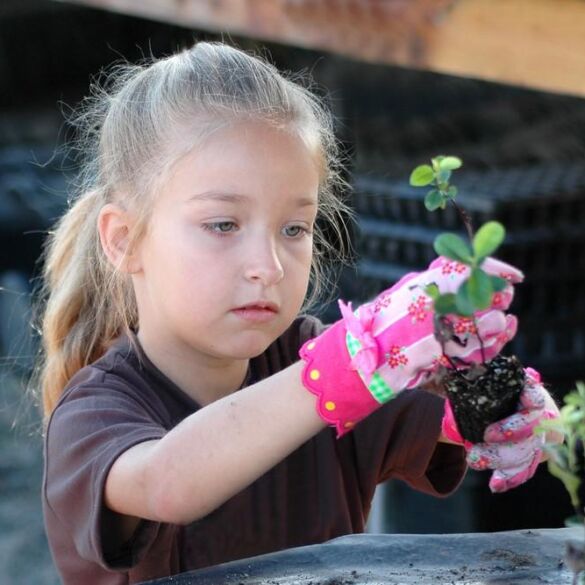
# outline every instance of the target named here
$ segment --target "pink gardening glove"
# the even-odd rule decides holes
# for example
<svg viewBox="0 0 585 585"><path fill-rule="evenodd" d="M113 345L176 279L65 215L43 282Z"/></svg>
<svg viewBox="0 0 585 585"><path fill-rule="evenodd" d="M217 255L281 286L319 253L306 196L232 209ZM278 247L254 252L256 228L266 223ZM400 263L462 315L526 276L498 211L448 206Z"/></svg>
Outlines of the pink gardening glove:
<svg viewBox="0 0 585 585"><path fill-rule="evenodd" d="M299 353L306 364L302 374L304 386L318 397L317 410L324 420L337 428L338 438L349 431L355 424L403 390L415 387L427 381L448 364L443 363L441 346L434 336L432 299L423 291L428 284L435 283L441 293L455 292L470 272L466 266L439 256L425 272L408 274L392 287L370 302L353 311L351 306L338 301L343 318L318 337L305 343ZM522 273L508 264L489 258L481 266L487 273L505 278L511 284L495 296L491 308L477 314L474 319L450 316L453 328L461 343L451 340L446 343L445 351L460 367L492 359L515 334L517 323L515 316L503 314L513 299L513 284L522 281ZM475 329L476 325L483 342L483 356Z"/></svg>
<svg viewBox="0 0 585 585"><path fill-rule="evenodd" d="M559 417L559 412L551 398L547 406L547 392L541 384L540 374L532 368L525 368L526 383L521 393L517 413L488 426L484 433L485 443L473 444L463 439L458 429L448 400L445 405L445 414L442 425L443 434L453 442L463 445L467 451L467 461L470 467L477 470L493 469L489 484L491 492L503 492L518 486L530 479L534 475L542 457L542 449L545 439L545 435L534 435L534 428L543 420Z"/></svg>

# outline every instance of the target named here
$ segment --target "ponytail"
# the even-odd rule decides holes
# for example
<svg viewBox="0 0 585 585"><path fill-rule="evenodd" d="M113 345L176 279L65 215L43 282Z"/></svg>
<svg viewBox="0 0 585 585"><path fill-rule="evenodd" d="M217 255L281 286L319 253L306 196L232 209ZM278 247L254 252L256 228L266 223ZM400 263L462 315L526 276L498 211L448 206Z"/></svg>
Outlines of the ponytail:
<svg viewBox="0 0 585 585"><path fill-rule="evenodd" d="M40 366L39 379L42 396L42 404L45 417L50 415L66 385L77 371L101 357L115 338L135 325L135 301L127 276L117 273L109 264L101 248L97 226L98 213L105 202L104 195L96 190L81 195L62 218L46 242L44 261L42 299L46 299L41 321L43 360ZM119 308L131 306L128 312Z"/></svg>

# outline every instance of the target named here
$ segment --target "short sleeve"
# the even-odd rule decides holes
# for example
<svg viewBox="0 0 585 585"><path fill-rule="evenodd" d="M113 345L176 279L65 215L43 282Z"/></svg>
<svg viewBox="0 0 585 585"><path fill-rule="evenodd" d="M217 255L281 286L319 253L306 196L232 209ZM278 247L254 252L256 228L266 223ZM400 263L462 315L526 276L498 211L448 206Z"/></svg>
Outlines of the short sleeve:
<svg viewBox="0 0 585 585"><path fill-rule="evenodd" d="M45 440L44 504L70 536L80 557L109 569L127 569L136 564L146 552L156 537L159 526L153 522L142 522L132 540L123 550L112 553L106 558L103 539L104 523L111 521L115 514L107 510L104 504L104 490L106 478L113 463L124 451L141 442L161 438L167 431L152 413L147 401L108 381L108 374L101 372L102 379L70 389L59 403L48 423Z"/></svg>
<svg viewBox="0 0 585 585"><path fill-rule="evenodd" d="M354 429L352 440L360 490L365 501L369 502L377 484L392 478L403 480L414 489L437 497L450 495L459 485L466 473L465 450L458 446L438 443L444 406L443 399L419 389L405 391L371 415Z"/></svg>

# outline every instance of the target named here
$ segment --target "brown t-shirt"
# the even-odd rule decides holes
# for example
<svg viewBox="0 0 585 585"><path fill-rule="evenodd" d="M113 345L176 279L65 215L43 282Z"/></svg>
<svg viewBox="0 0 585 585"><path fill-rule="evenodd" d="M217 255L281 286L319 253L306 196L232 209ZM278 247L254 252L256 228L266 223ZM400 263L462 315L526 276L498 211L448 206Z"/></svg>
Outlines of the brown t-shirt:
<svg viewBox="0 0 585 585"><path fill-rule="evenodd" d="M353 431L337 441L333 428L324 429L259 479L204 518L185 526L143 521L130 542L114 551L107 535L117 516L105 507L103 499L105 481L112 464L122 452L143 441L159 438L200 407L157 369L139 348L137 354L128 339L120 339L101 359L77 373L67 387L49 421L46 434L43 503L46 528L52 555L65 585L85 583L107 585L135 583L224 562L288 548L322 542L338 536L363 531L376 485L389 478L400 478L419 490L436 495L447 495L457 487L465 472L464 452L460 448L437 443L442 413L442 399L419 390L404 392L361 423ZM251 360L246 386L266 377L297 361L300 344L322 331L323 325L314 317L301 317L260 356Z"/></svg>

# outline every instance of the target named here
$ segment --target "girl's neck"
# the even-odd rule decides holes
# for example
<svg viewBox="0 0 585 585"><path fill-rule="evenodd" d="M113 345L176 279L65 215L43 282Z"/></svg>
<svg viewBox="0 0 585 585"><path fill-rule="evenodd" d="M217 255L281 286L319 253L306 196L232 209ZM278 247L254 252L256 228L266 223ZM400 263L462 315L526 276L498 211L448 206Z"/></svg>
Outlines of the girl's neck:
<svg viewBox="0 0 585 585"><path fill-rule="evenodd" d="M242 386L246 379L249 367L249 360L233 360L229 362L213 362L203 365L195 359L185 360L175 352L170 353L155 347L150 347L149 341L142 336L139 331L136 336L142 350L148 359L168 378L202 407L234 392Z"/></svg>

